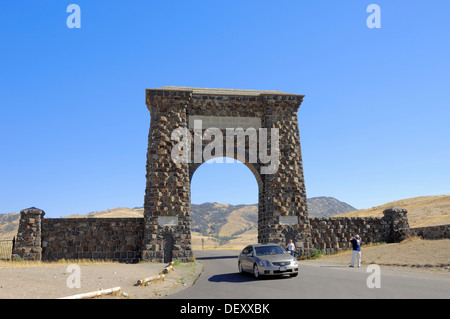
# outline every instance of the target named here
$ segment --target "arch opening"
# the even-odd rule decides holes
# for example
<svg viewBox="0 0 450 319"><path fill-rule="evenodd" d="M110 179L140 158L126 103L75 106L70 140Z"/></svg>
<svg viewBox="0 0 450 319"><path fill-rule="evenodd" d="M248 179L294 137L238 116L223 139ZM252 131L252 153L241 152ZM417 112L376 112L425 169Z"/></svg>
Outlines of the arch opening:
<svg viewBox="0 0 450 319"><path fill-rule="evenodd" d="M260 177L251 163L244 163L228 157L216 157L200 164L193 165L190 172L191 210L191 237L193 250L218 248L229 249L239 249L250 243L256 243L258 238L259 200L259 188L262 184Z"/></svg>

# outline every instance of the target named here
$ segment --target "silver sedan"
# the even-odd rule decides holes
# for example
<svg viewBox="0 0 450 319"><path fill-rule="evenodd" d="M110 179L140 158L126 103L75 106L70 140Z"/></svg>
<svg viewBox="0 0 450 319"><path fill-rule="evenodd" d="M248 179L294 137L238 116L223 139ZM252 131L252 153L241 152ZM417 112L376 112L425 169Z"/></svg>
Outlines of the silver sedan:
<svg viewBox="0 0 450 319"><path fill-rule="evenodd" d="M255 278L259 278L262 275L289 275L295 278L298 274L298 261L280 246L275 244L252 244L244 248L239 255L238 260L238 269L240 273L249 272L253 274Z"/></svg>

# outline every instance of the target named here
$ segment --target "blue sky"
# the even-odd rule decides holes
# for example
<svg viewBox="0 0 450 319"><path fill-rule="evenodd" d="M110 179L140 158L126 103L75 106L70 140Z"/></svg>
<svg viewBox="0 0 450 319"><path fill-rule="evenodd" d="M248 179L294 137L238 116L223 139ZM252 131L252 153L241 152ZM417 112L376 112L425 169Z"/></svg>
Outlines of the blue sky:
<svg viewBox="0 0 450 319"><path fill-rule="evenodd" d="M60 1L23 1L1 0L0 8L0 213L9 213L33 206L43 209L48 217L57 217L119 207L143 206L145 186L145 167L150 116L145 104L145 89L169 85L198 87L277 90L306 95L298 114L307 197L331 196L359 208L367 208L398 199L426 195L450 194L450 104L449 100L450 48L450 2L446 0L422 1L410 0L282 1ZM257 181L243 164L203 164L192 179L192 202L257 203ZM66 7L73 2L81 7L81 29L68 29ZM368 29L366 7L373 2L381 7L381 29Z"/></svg>

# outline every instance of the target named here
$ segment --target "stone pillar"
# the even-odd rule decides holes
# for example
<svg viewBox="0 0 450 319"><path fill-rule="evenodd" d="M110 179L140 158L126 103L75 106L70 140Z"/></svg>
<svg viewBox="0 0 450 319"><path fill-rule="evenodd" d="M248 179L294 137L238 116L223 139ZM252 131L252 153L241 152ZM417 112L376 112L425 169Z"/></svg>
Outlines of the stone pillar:
<svg viewBox="0 0 450 319"><path fill-rule="evenodd" d="M183 91L161 91L147 90L146 103L151 115L147 161L147 180L144 207L145 228L144 233L144 247L142 255L142 260L164 262L165 234L173 234L173 258L185 261L191 260L193 256L191 246L190 219L190 193L189 170L187 163L175 163L171 157L171 153L177 142L171 139L173 131L178 128L187 128L186 108L191 96L191 92Z"/></svg>
<svg viewBox="0 0 450 319"><path fill-rule="evenodd" d="M410 228L407 216L407 210L402 208L394 207L384 210L383 212L384 216L383 218L387 223L389 227L386 234L386 242L391 243L395 242L399 242L409 237L410 237Z"/></svg>
<svg viewBox="0 0 450 319"><path fill-rule="evenodd" d="M265 205L266 211L266 224L259 227L267 233L259 235L259 241L263 243L275 243L285 246L290 238L294 241L298 255L309 254L311 249L311 232L307 209L306 193L304 180L297 113L304 96L283 96L261 95L261 101L265 108L264 126L269 130L276 127L279 131L279 164L278 171L273 174L262 175L266 201Z"/></svg>
<svg viewBox="0 0 450 319"><path fill-rule="evenodd" d="M42 257L41 238L41 220L45 213L43 210L32 207L21 211L21 216L20 218L18 232L12 257L13 260L20 258L26 260L40 261Z"/></svg>

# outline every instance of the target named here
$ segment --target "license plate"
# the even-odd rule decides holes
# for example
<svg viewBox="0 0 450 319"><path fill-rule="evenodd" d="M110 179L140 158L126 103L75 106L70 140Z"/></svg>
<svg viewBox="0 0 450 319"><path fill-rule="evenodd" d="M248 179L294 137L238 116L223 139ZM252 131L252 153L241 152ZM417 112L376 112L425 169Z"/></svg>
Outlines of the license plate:
<svg viewBox="0 0 450 319"><path fill-rule="evenodd" d="M278 270L282 271L286 271L287 270L286 266L280 266L280 269Z"/></svg>

